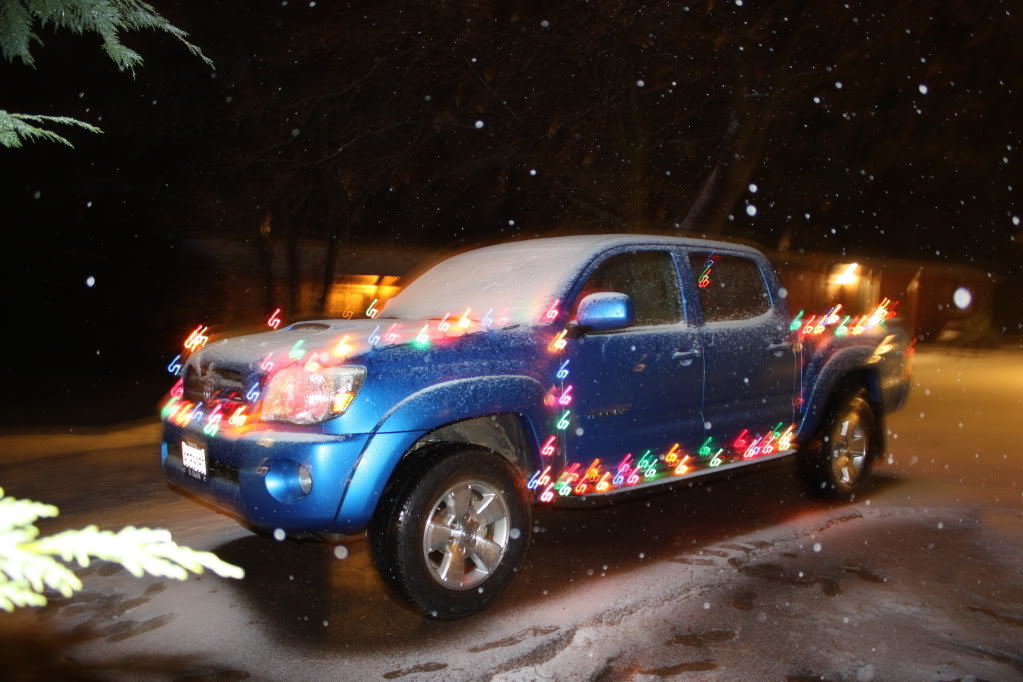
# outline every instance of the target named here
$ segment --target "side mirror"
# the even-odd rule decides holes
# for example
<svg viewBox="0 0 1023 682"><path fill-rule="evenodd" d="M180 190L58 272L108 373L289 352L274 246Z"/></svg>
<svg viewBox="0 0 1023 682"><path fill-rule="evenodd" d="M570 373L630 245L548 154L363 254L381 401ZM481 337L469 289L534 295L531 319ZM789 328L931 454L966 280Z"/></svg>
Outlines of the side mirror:
<svg viewBox="0 0 1023 682"><path fill-rule="evenodd" d="M588 295L579 304L576 321L579 327L584 330L590 330L603 331L628 327L634 323L634 308L630 297L625 294L614 292L602 292Z"/></svg>

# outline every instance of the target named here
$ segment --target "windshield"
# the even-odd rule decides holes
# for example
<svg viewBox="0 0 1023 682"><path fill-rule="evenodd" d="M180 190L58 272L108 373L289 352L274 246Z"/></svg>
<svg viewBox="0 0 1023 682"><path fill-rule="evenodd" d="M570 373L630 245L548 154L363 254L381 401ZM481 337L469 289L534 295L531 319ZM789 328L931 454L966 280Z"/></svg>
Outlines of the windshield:
<svg viewBox="0 0 1023 682"><path fill-rule="evenodd" d="M568 244L540 246L537 242L507 244L474 250L451 257L425 272L385 305L380 316L407 319L441 319L446 315L465 316L478 321L488 314L497 319L507 318L504 324L538 323L554 302L558 291L563 290L592 247Z"/></svg>

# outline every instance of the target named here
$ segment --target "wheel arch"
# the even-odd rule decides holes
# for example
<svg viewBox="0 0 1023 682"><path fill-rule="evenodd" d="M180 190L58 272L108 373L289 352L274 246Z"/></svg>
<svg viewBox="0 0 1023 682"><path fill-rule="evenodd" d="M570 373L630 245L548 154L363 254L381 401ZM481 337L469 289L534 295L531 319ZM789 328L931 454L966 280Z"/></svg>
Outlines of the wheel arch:
<svg viewBox="0 0 1023 682"><path fill-rule="evenodd" d="M880 377L876 369L865 364L865 360L870 354L871 350L858 347L845 349L830 357L815 374L800 424L798 435L799 442L804 442L815 434L835 397L857 388L866 388L869 402L878 422L879 436L883 438L884 412Z"/></svg>
<svg viewBox="0 0 1023 682"><path fill-rule="evenodd" d="M335 519L335 531L340 532L361 532L375 512L381 495L398 466L412 454L428 446L432 449L445 443L477 445L506 457L526 477L540 459L538 427L543 423L543 386L532 377L508 375L462 379L434 385L407 397L392 408L381 421L355 466L347 485Z"/></svg>

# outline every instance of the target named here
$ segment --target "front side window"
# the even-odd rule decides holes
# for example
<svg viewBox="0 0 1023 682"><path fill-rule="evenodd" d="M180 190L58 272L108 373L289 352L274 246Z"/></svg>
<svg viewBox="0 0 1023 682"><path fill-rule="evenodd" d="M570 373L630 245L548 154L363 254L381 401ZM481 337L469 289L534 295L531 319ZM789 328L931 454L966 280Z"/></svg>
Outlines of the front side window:
<svg viewBox="0 0 1023 682"><path fill-rule="evenodd" d="M710 252L712 253L691 253L689 257L692 271L697 283L697 288L705 322L751 319L769 311L771 304L766 284L760 269L754 261L745 257Z"/></svg>
<svg viewBox="0 0 1023 682"><path fill-rule="evenodd" d="M678 323L682 318L681 301L677 273L670 254L663 251L638 251L613 256L604 261L590 277L577 299L576 308L582 299L593 293L613 292L625 294L631 298L635 313L635 326Z"/></svg>

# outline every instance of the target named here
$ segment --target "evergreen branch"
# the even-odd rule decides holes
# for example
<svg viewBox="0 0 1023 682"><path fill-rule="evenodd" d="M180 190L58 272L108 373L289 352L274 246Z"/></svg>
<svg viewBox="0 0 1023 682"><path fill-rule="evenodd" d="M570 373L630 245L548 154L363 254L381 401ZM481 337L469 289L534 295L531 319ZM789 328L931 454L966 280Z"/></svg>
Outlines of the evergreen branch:
<svg viewBox="0 0 1023 682"><path fill-rule="evenodd" d="M223 561L210 552L194 550L175 544L168 530L128 527L117 532L103 531L92 525L80 530L70 530L39 539L39 532L32 522L39 518L57 516L57 507L32 501L6 498L0 488L0 609L11 611L18 606L41 606L46 604L45 590L50 589L69 597L83 586L81 581L73 571L57 559L67 562L75 561L81 566L88 566L92 558L117 563L139 578L145 574L184 580L190 572L199 574L208 569L223 577L243 578L243 569Z"/></svg>
<svg viewBox="0 0 1023 682"><path fill-rule="evenodd" d="M68 30L80 35L87 32L98 33L102 41L103 49L120 70L134 74L135 67L142 64L142 55L124 45L119 37L122 32L149 29L170 34L185 46L189 52L203 60L212 69L214 63L203 54L200 48L188 40L186 32L170 23L149 4L138 0L5 0L0 8L0 50L9 62L19 58L25 65L35 65L31 53L32 43L42 43L35 31L36 22L43 27Z"/></svg>
<svg viewBox="0 0 1023 682"><path fill-rule="evenodd" d="M205 567L223 577L241 578L245 575L243 569L222 561L210 552L202 552L179 546L172 541L169 531L161 529L127 527L118 532L102 531L93 525L80 530L65 531L22 546L26 551L58 556L65 561L75 561L82 566L89 566L90 557L118 563L138 578L147 573L157 576L183 580L187 578L187 572L202 573Z"/></svg>
<svg viewBox="0 0 1023 682"><path fill-rule="evenodd" d="M0 109L0 146L11 148L22 148L22 142L40 139L60 143L73 148L72 143L64 137L49 130L31 124L47 122L76 126L94 133L103 133L101 129L90 124L71 117L61 116L36 115L12 113Z"/></svg>
<svg viewBox="0 0 1023 682"><path fill-rule="evenodd" d="M0 573L0 609L10 612L16 607L25 606L46 606L46 597L32 590L26 581L9 581Z"/></svg>
<svg viewBox="0 0 1023 682"><path fill-rule="evenodd" d="M40 518L49 518L56 517L59 513L57 507L51 505L28 500L18 500L4 496L4 490L0 486L0 534L13 528L30 524ZM5 112L0 111L0 116Z"/></svg>

